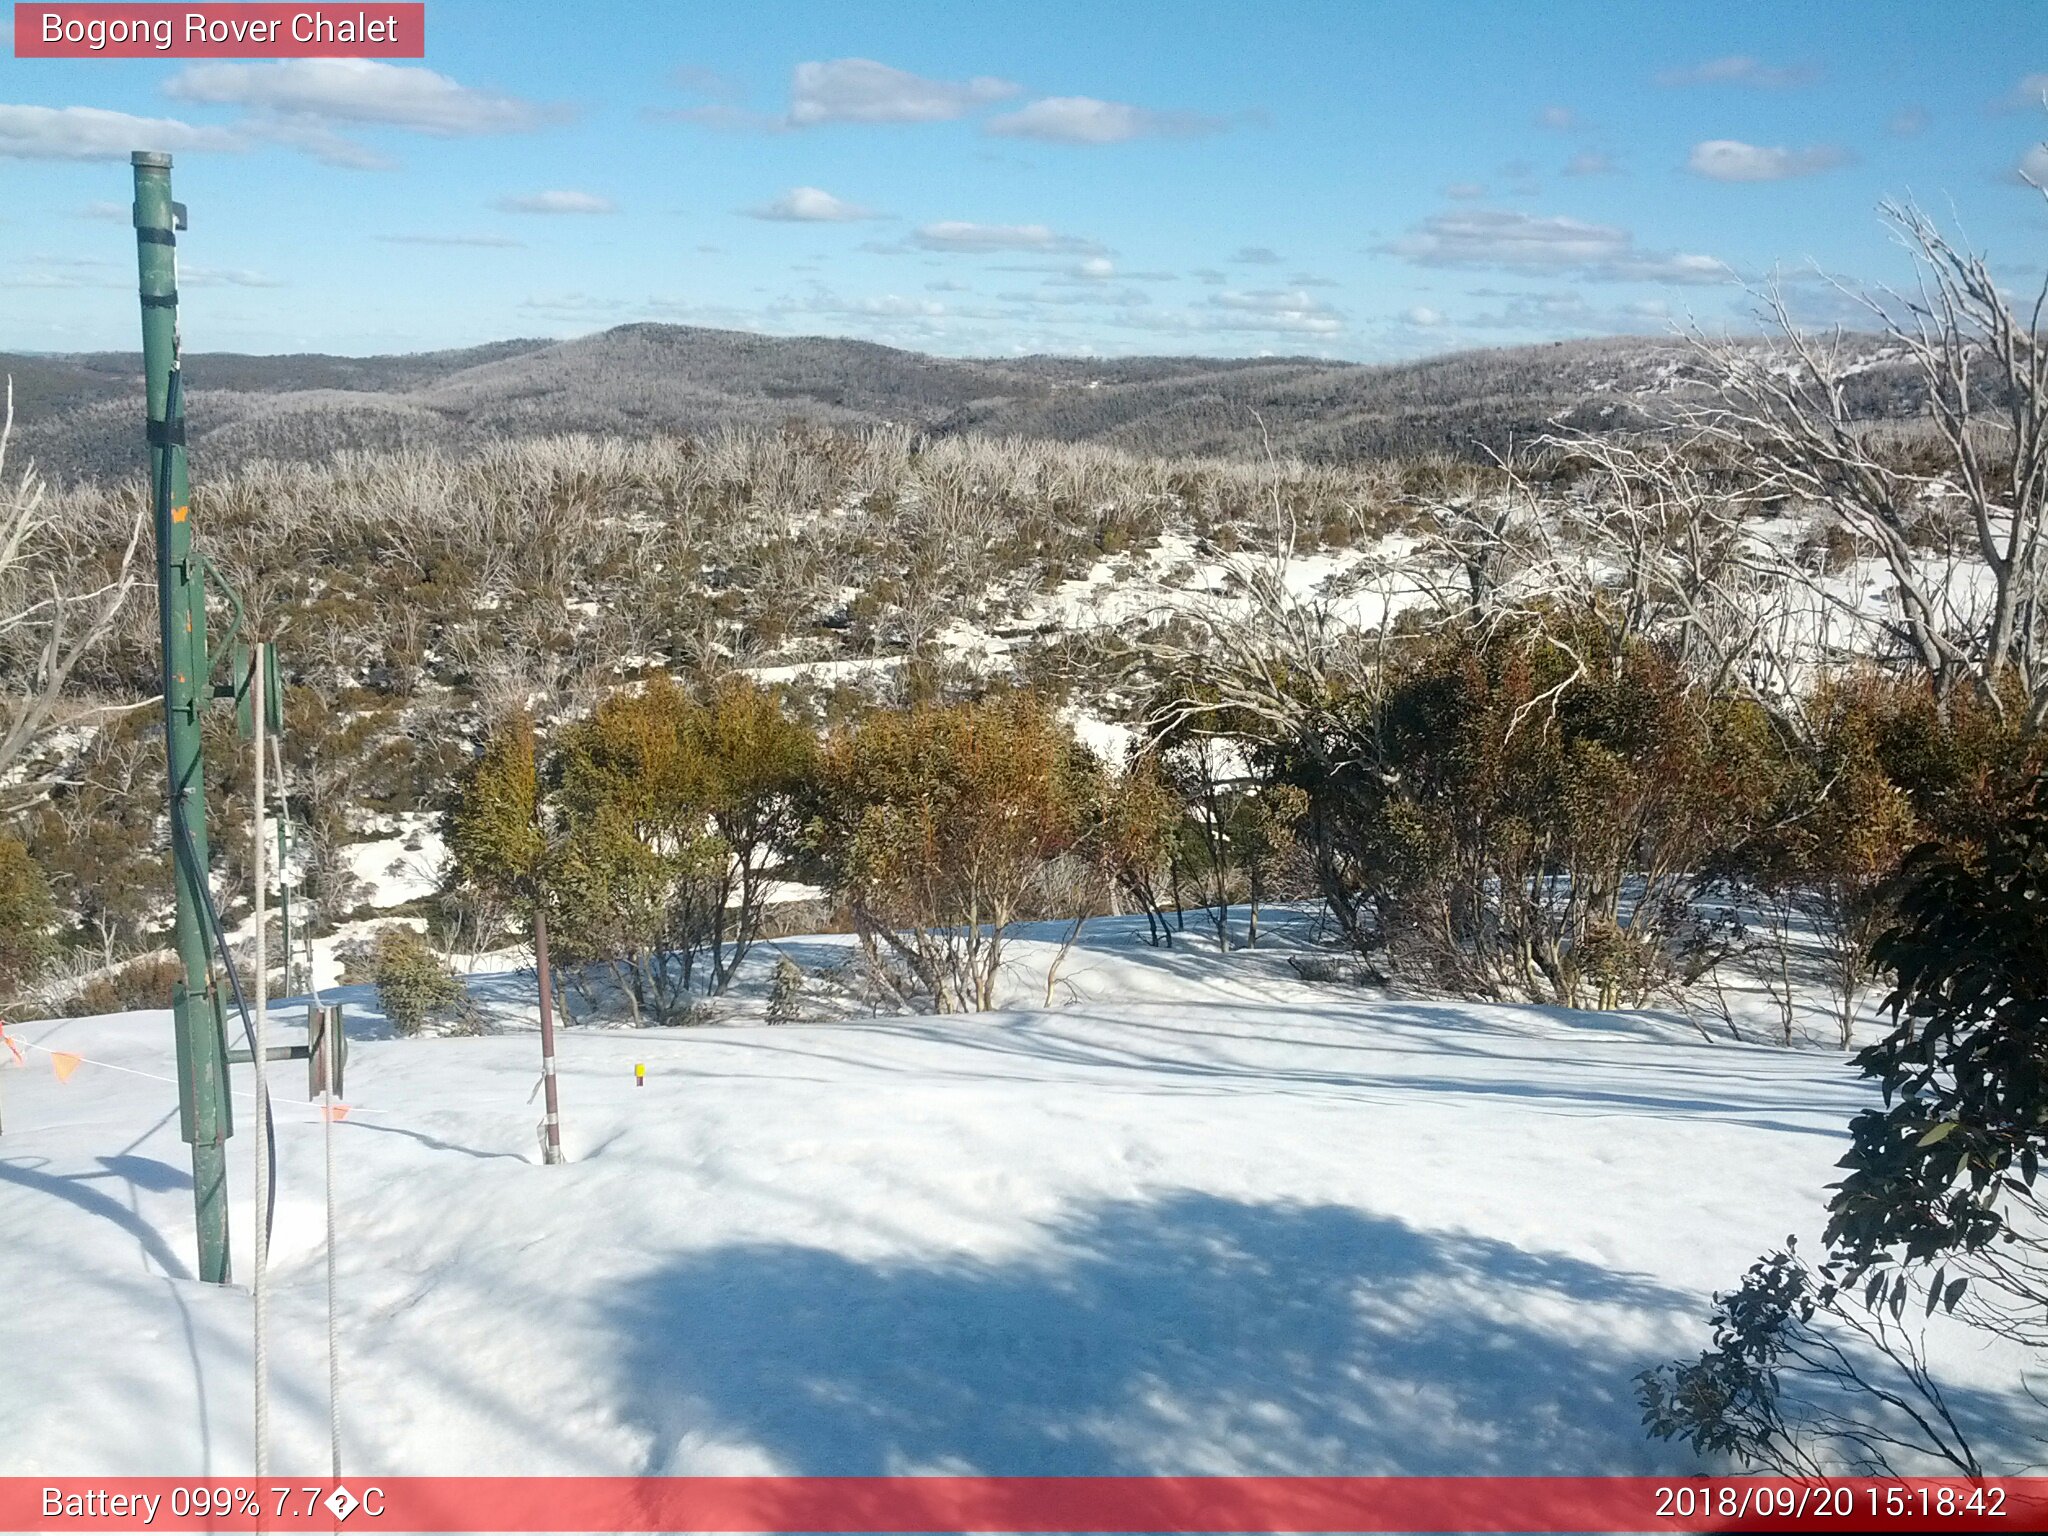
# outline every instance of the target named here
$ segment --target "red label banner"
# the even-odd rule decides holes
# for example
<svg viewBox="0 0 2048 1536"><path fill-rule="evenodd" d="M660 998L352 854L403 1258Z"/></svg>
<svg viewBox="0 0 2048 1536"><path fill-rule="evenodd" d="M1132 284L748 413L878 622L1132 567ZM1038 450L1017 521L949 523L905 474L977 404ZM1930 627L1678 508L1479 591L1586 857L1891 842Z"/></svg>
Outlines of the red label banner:
<svg viewBox="0 0 2048 1536"><path fill-rule="evenodd" d="M952 1477L401 1478L289 1479L0 1478L0 1531L535 1532L903 1532L1130 1533L1377 1532L2035 1531L2048 1529L2048 1479L1842 1479L1582 1477Z"/></svg>
<svg viewBox="0 0 2048 1536"><path fill-rule="evenodd" d="M17 58L424 58L424 3L319 3L298 5L267 3L131 4L107 3L36 4L14 4L14 53Z"/></svg>

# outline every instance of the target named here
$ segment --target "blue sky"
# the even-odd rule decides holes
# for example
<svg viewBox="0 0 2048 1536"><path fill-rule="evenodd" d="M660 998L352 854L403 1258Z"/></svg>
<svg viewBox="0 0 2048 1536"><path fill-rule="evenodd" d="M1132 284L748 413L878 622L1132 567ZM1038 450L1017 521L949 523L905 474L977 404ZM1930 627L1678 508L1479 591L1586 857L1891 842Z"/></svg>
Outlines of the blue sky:
<svg viewBox="0 0 2048 1536"><path fill-rule="evenodd" d="M1354 3L728 4L429 1L423 63L0 61L0 349L69 350L135 346L127 150L168 147L194 225L180 248L187 342L197 350L384 352L579 333L646 318L792 334L850 335L947 354L1287 353L1378 360L1470 347L1738 320L1756 307L1746 288L1782 271L1803 314L1823 323L1846 313L1811 265L1860 283L1902 280L1909 271L1876 212L1885 197L1915 197L2023 285L2048 261L2048 204L2018 173L2048 178L2048 6L2013 3Z"/></svg>

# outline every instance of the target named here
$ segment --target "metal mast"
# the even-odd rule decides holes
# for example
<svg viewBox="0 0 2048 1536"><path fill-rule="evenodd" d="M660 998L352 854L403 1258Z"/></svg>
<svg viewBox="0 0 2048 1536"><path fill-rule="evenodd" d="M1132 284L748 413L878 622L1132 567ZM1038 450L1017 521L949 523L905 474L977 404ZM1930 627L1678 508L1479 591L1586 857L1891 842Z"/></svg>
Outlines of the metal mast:
<svg viewBox="0 0 2048 1536"><path fill-rule="evenodd" d="M183 226L183 208L171 200L170 154L138 151L132 158L152 498L156 509L157 578L162 629L163 689L176 915L176 947L185 976L173 994L182 1138L191 1145L200 1279L219 1284L231 1279L225 1144L233 1129L225 1059L224 1000L210 974L208 959L207 842L200 710L211 696L202 569L192 547L177 317L175 230Z"/></svg>

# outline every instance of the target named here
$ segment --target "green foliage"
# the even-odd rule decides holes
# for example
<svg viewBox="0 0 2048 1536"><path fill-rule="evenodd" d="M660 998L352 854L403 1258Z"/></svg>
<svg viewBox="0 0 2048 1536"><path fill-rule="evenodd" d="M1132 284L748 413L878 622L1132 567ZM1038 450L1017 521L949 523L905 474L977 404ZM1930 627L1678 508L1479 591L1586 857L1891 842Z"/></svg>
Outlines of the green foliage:
<svg viewBox="0 0 2048 1536"><path fill-rule="evenodd" d="M167 850L161 829L163 753L160 725L154 730L132 714L107 723L81 751L72 771L26 819L26 839L32 855L62 899L78 941L96 947L107 961L146 944L169 915L171 883Z"/></svg>
<svg viewBox="0 0 2048 1536"><path fill-rule="evenodd" d="M870 946L886 946L908 965L940 1011L991 1008L1007 925L1025 915L1028 899L1050 865L1079 844L1086 830L1098 767L1040 700L1015 693L966 704L874 712L826 741L808 843L822 879L850 905L859 931Z"/></svg>
<svg viewBox="0 0 2048 1536"><path fill-rule="evenodd" d="M1571 1006L1641 1004L1671 977L1675 951L1693 921L1693 897L1716 855L1740 842L1762 818L1782 745L1753 705L1694 692L1673 656L1641 639L1619 642L1595 623L1442 641L1392 673L1376 696L1338 699L1323 712L1335 748L1280 743L1263 754L1269 771L1307 796L1300 820L1323 891L1361 947L1389 946L1414 969L1463 995L1524 996Z"/></svg>
<svg viewBox="0 0 2048 1536"><path fill-rule="evenodd" d="M0 996L35 976L56 950L52 931L59 917L42 873L21 841L0 835Z"/></svg>
<svg viewBox="0 0 2048 1536"><path fill-rule="evenodd" d="M171 1007L177 985L186 978L183 966L173 953L140 956L115 969L111 974L95 977L71 997L62 1001L56 1011L67 1016L83 1016L143 1009L158 1009Z"/></svg>
<svg viewBox="0 0 2048 1536"><path fill-rule="evenodd" d="M1886 1103L1854 1118L1845 1176L1830 1206L1829 1242L1858 1270L1889 1260L1911 1264L1938 1256L1975 1254L1991 1245L2039 1245L2042 1207L2035 1190L2042 1154L2048 1151L2048 785L2038 783L1980 849L1925 844L1909 857L1898 879L1897 922L1878 940L1872 959L1895 976L1892 1031L1857 1057L1858 1068L1881 1087ZM2016 1204L2030 1214L2017 1228L2008 1213Z"/></svg>
<svg viewBox="0 0 2048 1536"><path fill-rule="evenodd" d="M1156 752L1137 752L1121 774L1103 776L1091 837L1094 854L1111 883L1147 918L1150 943L1171 948L1173 930L1166 911L1172 898L1169 851L1186 818L1186 807L1162 771Z"/></svg>
<svg viewBox="0 0 2048 1536"><path fill-rule="evenodd" d="M470 1001L462 980L421 934L403 926L388 926L377 931L365 957L378 994L379 1006L397 1034L404 1036L416 1035L432 1022L467 1021Z"/></svg>
<svg viewBox="0 0 2048 1536"><path fill-rule="evenodd" d="M534 726L530 716L520 713L508 719L489 735L476 759L459 775L443 816L442 830L450 858L450 879L521 905L530 905L538 896L549 848L540 821Z"/></svg>
<svg viewBox="0 0 2048 1536"><path fill-rule="evenodd" d="M1738 1290L1715 1298L1717 1308L1711 1320L1713 1346L1693 1362L1673 1362L1641 1375L1636 1382L1648 1435L1661 1440L1683 1439L1701 1456L1731 1456L1745 1466L1780 1465L1802 1451L1784 1422L1779 1370L1786 1353L1811 1326L1815 1306L1809 1274L1790 1251L1774 1254L1752 1266Z"/></svg>
<svg viewBox="0 0 2048 1536"><path fill-rule="evenodd" d="M587 719L565 730L549 765L549 812L561 829L551 866L551 912L565 961L608 967L622 984L636 1012L664 1023L688 1010L701 963L708 971L705 988L723 993L760 932L771 861L794 837L799 799L809 781L816 746L808 731L785 717L772 696L738 679L725 683L701 701L661 675L640 689L608 697Z"/></svg>
<svg viewBox="0 0 2048 1536"><path fill-rule="evenodd" d="M765 1011L766 1020L771 1024L796 1022L801 1014L804 977L801 969L786 955L777 955Z"/></svg>
<svg viewBox="0 0 2048 1536"><path fill-rule="evenodd" d="M2041 1156L2048 1147L2048 784L2036 783L1977 844L1924 842L1905 859L1888 894L1896 918L1873 948L1872 963L1893 973L1892 1031L1857 1056L1858 1069L1881 1088L1884 1104L1855 1115L1829 1210L1827 1260L1811 1269L1788 1250L1758 1262L1735 1291L1717 1297L1713 1346L1694 1361L1670 1363L1638 1378L1649 1432L1783 1471L1816 1471L1824 1454L1847 1455L1858 1469L1890 1473L1900 1450L1942 1460L1971 1477L1981 1473L1967 1435L1910 1332L1908 1302L1919 1297L1919 1316L1941 1311L2036 1353L2048 1349L2048 1210L2037 1191ZM1791 1405L1786 1376L1830 1390L1817 1406Z"/></svg>

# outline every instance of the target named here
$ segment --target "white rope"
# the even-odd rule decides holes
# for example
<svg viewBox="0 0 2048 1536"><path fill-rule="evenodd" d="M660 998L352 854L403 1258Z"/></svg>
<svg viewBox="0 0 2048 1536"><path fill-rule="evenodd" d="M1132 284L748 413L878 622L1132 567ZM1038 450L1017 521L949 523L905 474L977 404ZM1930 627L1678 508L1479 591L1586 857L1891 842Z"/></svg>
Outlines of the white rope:
<svg viewBox="0 0 2048 1536"><path fill-rule="evenodd" d="M321 1064L324 1180L326 1324L329 1402L330 1476L340 1479L342 1431L336 1278L337 1238L334 1168L334 1088L338 1057L338 1016L331 1028L323 1013L316 977L312 925L309 917L301 922L306 958L308 994L310 998L309 1035L317 1029ZM280 785L283 780L281 748L275 745ZM285 835L290 836L288 817Z"/></svg>
<svg viewBox="0 0 2048 1536"><path fill-rule="evenodd" d="M250 647L251 669L246 683L250 691L254 744L254 826L252 868L254 899L254 979L253 1070L256 1099L253 1321L254 1471L258 1478L269 1475L269 1370L267 1354L268 1317L269 1175L267 1151L270 1141L267 1083L268 1033L267 906L265 770L266 724L265 645L260 641Z"/></svg>
<svg viewBox="0 0 2048 1536"><path fill-rule="evenodd" d="M325 1067L322 1098L325 1121L323 1132L326 1190L326 1266L327 1338L330 1409L329 1419L331 1477L341 1478L341 1435L340 1376L336 1306L336 1221L334 1191L333 1121L333 1075L336 1053L333 1028L322 1030L322 1048Z"/></svg>
<svg viewBox="0 0 2048 1536"><path fill-rule="evenodd" d="M335 1037L338 1027L330 1028L322 1010L315 970L316 959L309 914L300 921L306 957L306 983L310 1001L309 1042L317 1037L320 1056L322 1090L319 1103L323 1122L326 1314L326 1334L329 1398L330 1475L337 1480L341 1477L341 1421L336 1272L337 1229L334 1184L334 1088L338 1051ZM288 813L282 824L286 841L285 870L280 873L289 900L290 819ZM280 739L272 739L280 792L285 782Z"/></svg>

